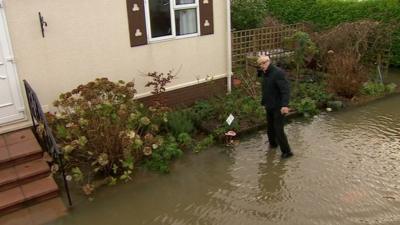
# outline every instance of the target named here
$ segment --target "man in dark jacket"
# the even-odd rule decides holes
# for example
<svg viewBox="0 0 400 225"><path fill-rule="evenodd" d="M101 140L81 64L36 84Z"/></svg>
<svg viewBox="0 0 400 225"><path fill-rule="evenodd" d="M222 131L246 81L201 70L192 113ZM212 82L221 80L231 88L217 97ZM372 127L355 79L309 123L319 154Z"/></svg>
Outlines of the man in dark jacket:
<svg viewBox="0 0 400 225"><path fill-rule="evenodd" d="M262 78L262 99L261 104L266 107L267 117L267 133L270 147L274 148L279 145L282 152L282 158L288 158L294 155L293 154L290 148L284 129L284 117L289 111L288 107L290 95L290 86L285 76L285 72L271 63L270 57L263 55L258 58L257 62L260 68L257 75Z"/></svg>

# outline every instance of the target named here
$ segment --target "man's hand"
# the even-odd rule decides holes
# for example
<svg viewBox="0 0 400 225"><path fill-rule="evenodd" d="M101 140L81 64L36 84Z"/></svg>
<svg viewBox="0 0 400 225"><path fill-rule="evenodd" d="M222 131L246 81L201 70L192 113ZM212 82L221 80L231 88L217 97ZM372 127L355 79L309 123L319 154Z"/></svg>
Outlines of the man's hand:
<svg viewBox="0 0 400 225"><path fill-rule="evenodd" d="M289 108L287 107L282 107L281 110L281 114L288 114L289 112Z"/></svg>

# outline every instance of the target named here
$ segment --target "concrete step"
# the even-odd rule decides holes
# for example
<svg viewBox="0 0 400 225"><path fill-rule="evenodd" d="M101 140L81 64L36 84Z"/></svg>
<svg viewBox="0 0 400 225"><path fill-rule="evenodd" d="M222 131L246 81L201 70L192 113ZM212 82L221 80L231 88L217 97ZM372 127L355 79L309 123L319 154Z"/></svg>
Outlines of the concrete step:
<svg viewBox="0 0 400 225"><path fill-rule="evenodd" d="M11 189L0 192L0 216L26 207L49 199L57 197L59 194L59 189L53 178L54 177L49 176Z"/></svg>
<svg viewBox="0 0 400 225"><path fill-rule="evenodd" d="M51 224L56 220L61 218L67 215L68 211L64 203L60 197L54 198L29 207L10 213L6 215L0 216L0 225L38 225Z"/></svg>
<svg viewBox="0 0 400 225"><path fill-rule="evenodd" d="M50 169L47 163L42 159L38 159L36 160L8 168L0 169L0 191L4 191L39 179L46 177L50 174Z"/></svg>
<svg viewBox="0 0 400 225"><path fill-rule="evenodd" d="M0 136L0 169L8 168L28 162L34 160L41 158L43 154L41 147L30 129L22 130L6 134Z"/></svg>

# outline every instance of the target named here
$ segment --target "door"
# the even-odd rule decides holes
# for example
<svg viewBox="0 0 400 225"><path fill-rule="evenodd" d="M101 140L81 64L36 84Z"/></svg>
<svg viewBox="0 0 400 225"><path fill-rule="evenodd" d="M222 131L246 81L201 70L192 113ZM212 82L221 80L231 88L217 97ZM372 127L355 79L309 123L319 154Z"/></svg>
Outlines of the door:
<svg viewBox="0 0 400 225"><path fill-rule="evenodd" d="M6 19L2 1L0 0L0 126L10 122L14 122L25 118L24 110L19 83L19 80L17 76L12 50L8 32Z"/></svg>

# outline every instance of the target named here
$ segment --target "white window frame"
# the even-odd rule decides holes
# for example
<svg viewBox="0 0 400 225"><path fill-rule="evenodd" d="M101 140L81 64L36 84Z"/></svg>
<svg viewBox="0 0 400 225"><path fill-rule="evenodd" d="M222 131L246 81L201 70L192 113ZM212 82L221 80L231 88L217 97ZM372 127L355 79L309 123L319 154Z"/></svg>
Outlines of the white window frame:
<svg viewBox="0 0 400 225"><path fill-rule="evenodd" d="M176 4L176 0L169 0L170 2L171 24L172 33L171 35L154 38L152 38L150 14L149 0L145 0L145 19L148 38L148 42L150 43L154 43L162 41L187 38L200 36L200 13L199 0L195 0L195 3L191 4L186 4L178 5ZM176 35L175 13L176 10L183 10L185 9L196 9L197 23L197 32L192 34L180 35Z"/></svg>

